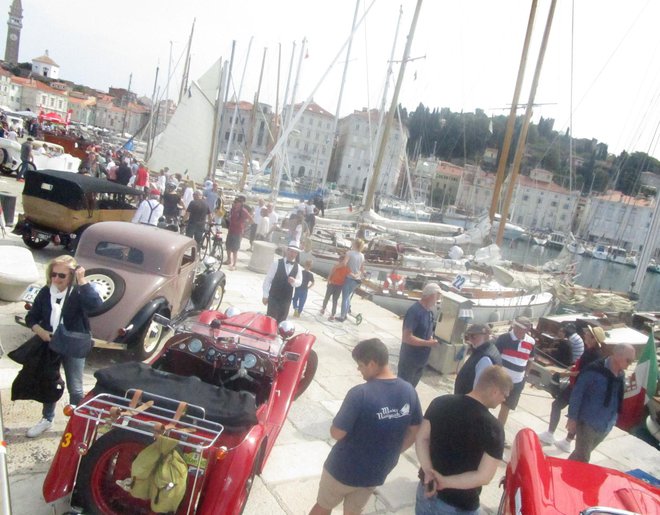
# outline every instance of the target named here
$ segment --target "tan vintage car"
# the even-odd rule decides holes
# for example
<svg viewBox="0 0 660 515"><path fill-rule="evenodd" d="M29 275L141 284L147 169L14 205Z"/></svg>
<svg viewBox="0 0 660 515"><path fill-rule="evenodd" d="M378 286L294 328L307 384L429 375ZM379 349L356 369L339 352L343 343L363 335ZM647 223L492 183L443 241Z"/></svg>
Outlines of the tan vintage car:
<svg viewBox="0 0 660 515"><path fill-rule="evenodd" d="M64 246L73 251L81 234L92 224L103 221L131 221L135 211L136 199L144 192L106 180L75 173L52 170L40 170L26 172L22 201L24 213L19 220L13 232L22 236L24 243L31 248L40 249L51 243Z"/></svg>
<svg viewBox="0 0 660 515"><path fill-rule="evenodd" d="M148 225L119 222L100 222L89 227L81 237L75 256L77 260L86 270L86 276L99 292L104 302L98 309L90 314L90 326L97 347L132 350L141 359L148 357L158 348L165 331L164 326L153 321L156 314L172 319L205 309L219 310L224 294L226 281L224 273L218 269L215 258L206 258L201 265L196 242L192 239L174 232Z"/></svg>

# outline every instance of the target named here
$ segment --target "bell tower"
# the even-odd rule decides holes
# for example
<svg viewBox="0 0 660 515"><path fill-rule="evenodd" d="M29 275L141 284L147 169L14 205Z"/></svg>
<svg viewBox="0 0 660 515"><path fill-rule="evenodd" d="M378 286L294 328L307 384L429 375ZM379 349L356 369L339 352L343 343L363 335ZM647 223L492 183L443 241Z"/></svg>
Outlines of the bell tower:
<svg viewBox="0 0 660 515"><path fill-rule="evenodd" d="M7 36L4 61L15 64L18 63L18 58L20 38L20 34L22 26L23 11L22 7L21 0L13 0L9 12Z"/></svg>

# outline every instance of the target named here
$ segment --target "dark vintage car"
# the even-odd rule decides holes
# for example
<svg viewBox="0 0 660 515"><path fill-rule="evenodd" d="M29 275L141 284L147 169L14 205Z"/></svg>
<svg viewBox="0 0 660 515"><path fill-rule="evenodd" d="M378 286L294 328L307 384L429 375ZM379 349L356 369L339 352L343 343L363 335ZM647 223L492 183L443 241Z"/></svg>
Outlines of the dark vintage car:
<svg viewBox="0 0 660 515"><path fill-rule="evenodd" d="M123 221L130 222L135 212L136 199L141 195L141 191L102 179L75 173L52 170L40 170L26 172L22 201L24 214L20 218L13 232L22 236L24 243L31 248L36 249L44 248L50 243L62 245L73 251L80 236L90 225L104 221Z"/></svg>
<svg viewBox="0 0 660 515"><path fill-rule="evenodd" d="M526 427L516 435L503 483L504 491L498 513L502 515L550 515L583 514L615 515L654 514L660 513L660 489L630 475L619 471L586 463L545 456L535 432Z"/></svg>
<svg viewBox="0 0 660 515"><path fill-rule="evenodd" d="M175 326L176 333L148 363L131 363L112 366L95 372L96 386L75 409L64 409L71 415L43 486L44 499L49 503L67 497L76 512L110 515L152 513L149 500L136 499L125 487L131 484L131 467L139 452L154 441L154 435L163 433L174 441L188 468L185 485L168 483L186 493L175 514L237 515L243 512L255 476L261 472L271 452L293 402L311 384L319 361L312 347L316 337L308 333L296 334L292 322L284 321L278 327L274 319L258 313L240 313L230 316L214 311L206 311Z"/></svg>

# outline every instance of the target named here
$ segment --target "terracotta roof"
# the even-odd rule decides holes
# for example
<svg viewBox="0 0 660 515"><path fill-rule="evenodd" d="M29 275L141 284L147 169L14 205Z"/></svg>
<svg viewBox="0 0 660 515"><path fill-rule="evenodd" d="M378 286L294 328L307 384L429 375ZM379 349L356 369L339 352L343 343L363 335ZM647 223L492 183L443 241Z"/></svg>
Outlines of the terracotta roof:
<svg viewBox="0 0 660 515"><path fill-rule="evenodd" d="M453 165L449 164L449 166L445 166L448 164L444 162L444 167L442 162L437 165L436 172L443 175L462 176L463 172L463 168Z"/></svg>
<svg viewBox="0 0 660 515"><path fill-rule="evenodd" d="M632 205L638 207L651 207L653 204L653 199L651 198L634 197L626 195L621 192L614 190L608 190L605 194L594 196L594 199L608 202L612 202Z"/></svg>
<svg viewBox="0 0 660 515"><path fill-rule="evenodd" d="M329 117L333 117L334 115L327 111L317 104L312 102L307 106L306 111L325 116ZM299 103L294 106L297 111L303 104Z"/></svg>
<svg viewBox="0 0 660 515"><path fill-rule="evenodd" d="M33 62L39 62L45 64L47 64L53 66L59 66L58 64L47 55L42 55L42 56L32 59Z"/></svg>
<svg viewBox="0 0 660 515"><path fill-rule="evenodd" d="M0 75L9 77L13 77L14 75L10 72L1 67L0 68Z"/></svg>
<svg viewBox="0 0 660 515"><path fill-rule="evenodd" d="M40 81L31 78L13 77L11 81L24 87L30 87L51 94L63 96L67 96L65 92L52 88L46 84Z"/></svg>
<svg viewBox="0 0 660 515"><path fill-rule="evenodd" d="M520 186L533 188L539 190L549 191L569 195L571 191L553 182L545 182L532 179L530 177L522 175L518 177L518 183Z"/></svg>
<svg viewBox="0 0 660 515"><path fill-rule="evenodd" d="M239 110L249 111L253 109L253 104L249 102L245 101L240 101L239 100L238 105ZM236 106L236 102L228 102L225 104L225 108L233 110Z"/></svg>

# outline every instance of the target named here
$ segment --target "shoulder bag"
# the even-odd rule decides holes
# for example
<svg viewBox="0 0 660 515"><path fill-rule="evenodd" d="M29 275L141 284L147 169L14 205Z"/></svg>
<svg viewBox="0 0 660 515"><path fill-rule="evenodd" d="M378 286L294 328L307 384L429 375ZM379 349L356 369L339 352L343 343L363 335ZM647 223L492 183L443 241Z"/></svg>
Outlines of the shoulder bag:
<svg viewBox="0 0 660 515"><path fill-rule="evenodd" d="M75 358L85 358L90 352L93 346L93 342L89 328L87 318L83 313L83 321L85 326L86 332L79 332L67 330L62 319L66 300L69 296L70 286L63 301L60 319L55 331L51 337L49 344L49 348L55 352L63 356Z"/></svg>

